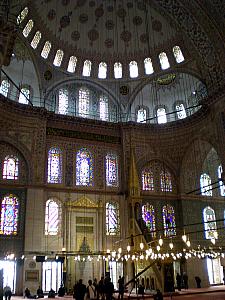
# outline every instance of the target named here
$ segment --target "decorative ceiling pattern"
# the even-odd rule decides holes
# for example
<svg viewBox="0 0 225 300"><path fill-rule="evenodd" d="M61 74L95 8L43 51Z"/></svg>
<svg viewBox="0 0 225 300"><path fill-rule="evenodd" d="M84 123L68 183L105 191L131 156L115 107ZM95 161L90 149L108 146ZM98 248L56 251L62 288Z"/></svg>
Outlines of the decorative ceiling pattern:
<svg viewBox="0 0 225 300"><path fill-rule="evenodd" d="M48 38L52 41L56 39L66 45L69 45L76 55L76 51L84 54L92 52L93 56L105 58L116 54L118 58L123 57L127 55L135 57L137 52L148 53L150 49L154 49L158 48L162 51L162 45L169 40L174 40L177 35L177 29L169 24L166 19L159 14L156 10L151 7L149 3L142 0L135 1L127 0L119 1L111 0L78 0L74 1L68 0L47 0L37 1L31 2L32 11L36 13L36 20L42 31L44 27L49 35Z"/></svg>

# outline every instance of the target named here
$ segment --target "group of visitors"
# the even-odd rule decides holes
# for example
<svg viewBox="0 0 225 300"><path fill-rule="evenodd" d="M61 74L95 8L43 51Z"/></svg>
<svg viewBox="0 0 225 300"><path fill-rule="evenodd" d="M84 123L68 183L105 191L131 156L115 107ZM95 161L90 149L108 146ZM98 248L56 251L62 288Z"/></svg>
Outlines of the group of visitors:
<svg viewBox="0 0 225 300"><path fill-rule="evenodd" d="M28 287L25 288L24 294L24 298L32 299L43 298L44 298L44 293L41 287L39 286L37 290L37 291L36 295L32 295ZM58 291L58 295L59 297L63 297L65 294L65 288L62 283ZM51 288L49 292L48 293L48 298L55 298L56 294L56 292ZM6 298L5 300L10 300L11 297L10 295L10 298Z"/></svg>
<svg viewBox="0 0 225 300"><path fill-rule="evenodd" d="M184 272L182 275L178 273L177 273L176 277L177 287L178 291L181 291L182 286L184 289L188 289L188 275Z"/></svg>
<svg viewBox="0 0 225 300"><path fill-rule="evenodd" d="M91 300L95 299L100 300L98 299L105 300L111 300L113 299L114 287L113 282L112 284L111 279L108 275L104 278L103 276L98 283L97 280L98 279L90 280L88 282L87 288L84 284L81 278L74 286L73 293L73 297L77 300ZM122 286L124 282L124 280L122 284L122 279L120 276L120 281L119 285L121 293L121 298L119 299L123 299L123 290Z"/></svg>

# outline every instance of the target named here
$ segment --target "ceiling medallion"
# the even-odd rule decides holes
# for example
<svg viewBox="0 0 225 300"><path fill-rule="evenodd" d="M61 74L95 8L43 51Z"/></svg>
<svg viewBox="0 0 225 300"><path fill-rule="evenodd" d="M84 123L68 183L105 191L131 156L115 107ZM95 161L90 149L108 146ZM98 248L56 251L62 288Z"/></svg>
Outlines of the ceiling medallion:
<svg viewBox="0 0 225 300"><path fill-rule="evenodd" d="M80 38L80 33L77 31L73 31L71 34L71 39L74 41L78 41Z"/></svg>
<svg viewBox="0 0 225 300"><path fill-rule="evenodd" d="M176 74L172 73L169 73L169 74L164 75L158 78L156 81L159 85L168 85L172 83L175 79L176 78Z"/></svg>
<svg viewBox="0 0 225 300"><path fill-rule="evenodd" d="M88 33L88 37L90 41L96 41L99 37L99 32L97 30L93 29L91 29Z"/></svg>
<svg viewBox="0 0 225 300"><path fill-rule="evenodd" d="M128 95L129 91L129 87L125 85L121 86L120 87L120 94L124 96L127 95Z"/></svg>
<svg viewBox="0 0 225 300"><path fill-rule="evenodd" d="M125 30L125 31L122 32L120 36L121 40L123 40L125 42L129 42L130 41L132 36L131 32Z"/></svg>
<svg viewBox="0 0 225 300"><path fill-rule="evenodd" d="M44 76L45 80L48 81L52 79L52 72L50 70L46 70L48 71L45 71Z"/></svg>

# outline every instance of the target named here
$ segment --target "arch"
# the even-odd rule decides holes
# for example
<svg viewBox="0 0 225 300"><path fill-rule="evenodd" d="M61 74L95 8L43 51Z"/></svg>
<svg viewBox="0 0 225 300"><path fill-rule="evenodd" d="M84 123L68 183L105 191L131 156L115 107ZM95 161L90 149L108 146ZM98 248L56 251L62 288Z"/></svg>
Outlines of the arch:
<svg viewBox="0 0 225 300"><path fill-rule="evenodd" d="M153 172L151 168L144 168L141 173L142 181L142 190L147 191L154 191L154 177Z"/></svg>
<svg viewBox="0 0 225 300"><path fill-rule="evenodd" d="M22 104L29 104L29 103L28 99L31 100L31 87L27 85L23 85L20 90L19 96L18 98L18 102Z"/></svg>
<svg viewBox="0 0 225 300"><path fill-rule="evenodd" d="M118 187L119 183L118 172L118 158L117 154L111 152L106 154L105 158L106 182L106 186L109 187Z"/></svg>
<svg viewBox="0 0 225 300"><path fill-rule="evenodd" d="M180 63L184 61L184 57L182 52L179 46L174 46L173 49L173 53L177 63Z"/></svg>
<svg viewBox="0 0 225 300"><path fill-rule="evenodd" d="M123 75L122 70L122 64L119 62L115 62L114 65L114 77L115 79L119 79L122 78Z"/></svg>
<svg viewBox="0 0 225 300"><path fill-rule="evenodd" d="M111 201L106 203L106 235L118 235L120 232L120 220L119 207L119 203L115 201Z"/></svg>
<svg viewBox="0 0 225 300"><path fill-rule="evenodd" d="M27 7L23 8L23 9L19 14L17 17L17 24L20 25L26 17L27 16L29 11L28 7Z"/></svg>
<svg viewBox="0 0 225 300"><path fill-rule="evenodd" d="M164 232L164 236L166 236L167 237L176 235L176 229L175 214L174 207L168 204L164 206L163 205L162 212L163 222Z"/></svg>
<svg viewBox="0 0 225 300"><path fill-rule="evenodd" d="M159 55L159 58L162 71L163 70L170 68L170 66L168 58L166 53L165 52L161 52Z"/></svg>
<svg viewBox="0 0 225 300"><path fill-rule="evenodd" d="M58 200L50 198L46 201L45 210L45 235L58 235L60 230L61 212L61 206Z"/></svg>
<svg viewBox="0 0 225 300"><path fill-rule="evenodd" d="M208 174L204 173L202 174L201 174L200 178L200 182L201 194L205 196L212 196L212 187L211 182L212 184L211 178Z"/></svg>
<svg viewBox="0 0 225 300"><path fill-rule="evenodd" d="M34 25L34 23L32 19L30 19L27 23L23 30L23 34L25 38L27 38L32 30Z"/></svg>
<svg viewBox="0 0 225 300"><path fill-rule="evenodd" d="M156 237L156 226L155 215L155 211L153 205L147 203L143 205L142 206L142 218L144 221L146 225L146 226L151 234L152 237Z"/></svg>
<svg viewBox="0 0 225 300"><path fill-rule="evenodd" d="M77 62L77 58L75 56L71 56L69 60L68 66L67 69L68 72L73 73L75 72Z"/></svg>
<svg viewBox="0 0 225 300"><path fill-rule="evenodd" d="M139 73L138 75L138 65L136 61L131 61L129 64L129 66L130 78L134 78L138 77Z"/></svg>
<svg viewBox="0 0 225 300"><path fill-rule="evenodd" d="M19 202L18 198L14 195L13 194L9 194L9 195L4 196L1 202L1 213L0 230L0 234L3 235L17 235L18 233L19 212Z"/></svg>
<svg viewBox="0 0 225 300"><path fill-rule="evenodd" d="M42 58L47 59L51 50L51 43L50 41L46 41L42 49L41 53L41 57L44 57Z"/></svg>
<svg viewBox="0 0 225 300"><path fill-rule="evenodd" d="M63 50L59 49L58 49L55 55L55 57L53 63L54 66L59 67L61 66L64 54Z"/></svg>
<svg viewBox="0 0 225 300"><path fill-rule="evenodd" d="M107 64L105 62L101 62L99 65L98 74L98 78L102 79L106 79L107 75Z"/></svg>
<svg viewBox="0 0 225 300"><path fill-rule="evenodd" d="M31 42L31 46L34 50L35 49L39 46L38 45L40 42L42 35L40 31L37 31L34 36Z"/></svg>
<svg viewBox="0 0 225 300"><path fill-rule="evenodd" d="M93 186L94 182L94 178L93 161L92 155L87 148L80 148L82 149L78 150L76 157L76 185L79 186Z"/></svg>
<svg viewBox="0 0 225 300"><path fill-rule="evenodd" d="M90 60L85 60L83 66L83 68L82 75L88 77L91 75L91 71L92 63Z"/></svg>
<svg viewBox="0 0 225 300"><path fill-rule="evenodd" d="M5 95L3 96L8 97L9 93L10 87L11 86L9 81L7 80L9 79L4 79L1 81L0 90L0 94Z"/></svg>
<svg viewBox="0 0 225 300"><path fill-rule="evenodd" d="M4 158L3 169L3 179L12 180L18 180L19 174L19 160L17 156L13 155L8 155Z"/></svg>
<svg viewBox="0 0 225 300"><path fill-rule="evenodd" d="M205 234L205 238L208 239L218 239L218 235L216 222L216 218L214 209L213 209L209 206L208 206L203 209L203 218Z"/></svg>
<svg viewBox="0 0 225 300"><path fill-rule="evenodd" d="M48 180L47 178L48 183L56 183L61 184L62 182L63 175L62 172L62 161L63 159L62 154L62 150L58 147L51 147L48 151Z"/></svg>

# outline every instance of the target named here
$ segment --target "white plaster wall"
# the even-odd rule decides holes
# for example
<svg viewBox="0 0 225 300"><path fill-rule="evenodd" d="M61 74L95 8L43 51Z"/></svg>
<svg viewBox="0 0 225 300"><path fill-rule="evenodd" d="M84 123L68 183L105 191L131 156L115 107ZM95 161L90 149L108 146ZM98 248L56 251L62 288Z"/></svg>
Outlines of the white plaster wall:
<svg viewBox="0 0 225 300"><path fill-rule="evenodd" d="M194 288L198 287L196 285L195 276L196 276L200 277L201 281L201 287L207 287L209 286L209 282L207 266L206 259L205 259L192 258L187 260L187 272L188 278L189 288Z"/></svg>

